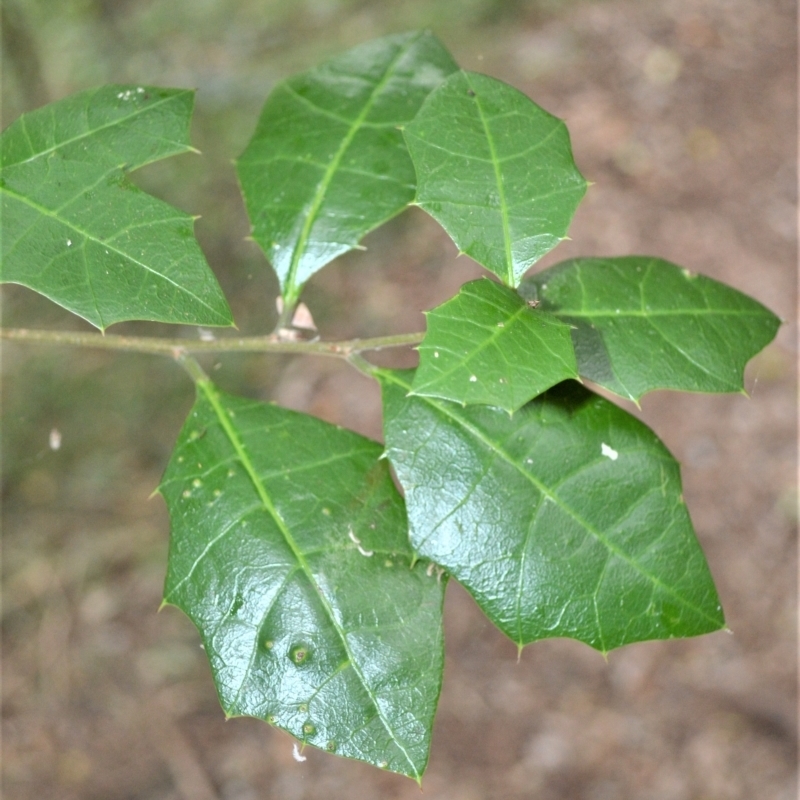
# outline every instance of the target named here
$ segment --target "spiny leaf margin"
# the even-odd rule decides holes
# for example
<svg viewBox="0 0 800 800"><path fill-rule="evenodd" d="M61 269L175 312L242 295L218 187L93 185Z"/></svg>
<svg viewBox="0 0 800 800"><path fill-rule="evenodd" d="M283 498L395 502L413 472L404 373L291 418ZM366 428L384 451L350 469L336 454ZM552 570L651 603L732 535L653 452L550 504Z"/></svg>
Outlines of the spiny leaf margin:
<svg viewBox="0 0 800 800"><path fill-rule="evenodd" d="M420 364L415 373L411 394L441 398L464 404L484 404L498 406L511 413L542 392L563 380L579 377L569 327L553 316L530 307L514 290L485 278L463 284L457 295L431 311L426 312L427 333L419 346Z"/></svg>
<svg viewBox="0 0 800 800"><path fill-rule="evenodd" d="M524 298L540 301L540 307L570 325L581 376L635 403L647 392L664 389L698 392L742 392L744 388L744 369L747 362L773 339L782 321L757 301L724 284L656 257L629 256L609 258L578 258L563 262L523 280L518 290Z"/></svg>
<svg viewBox="0 0 800 800"><path fill-rule="evenodd" d="M223 708L228 716L247 715L267 720L308 744L421 780L427 762L432 724L441 684L443 657L441 618L444 584L410 550L403 502L393 484L379 444L304 414L226 394L201 380L193 408L180 435L159 490L168 504L172 529L164 602L178 606L192 619L201 634ZM296 664L298 648L305 654Z"/></svg>
<svg viewBox="0 0 800 800"><path fill-rule="evenodd" d="M194 98L193 91L146 86L108 85L78 93L21 116L0 135L0 196L2 219L2 257L0 261L0 282L19 283L47 297L103 330L112 324L128 319L215 326L232 326L230 309L194 237L192 217L141 191L127 180L127 172L169 156L190 151L189 130Z"/></svg>
<svg viewBox="0 0 800 800"><path fill-rule="evenodd" d="M488 76L462 70L452 75L428 97L416 117L403 131L417 175L416 203L438 221L460 249L512 287L516 288L526 271L564 238L570 222L588 184L575 166L566 125L509 85Z"/></svg>
<svg viewBox="0 0 800 800"><path fill-rule="evenodd" d="M426 96L458 67L442 44L429 31L390 35L362 44L276 86L265 103L254 135L237 162L237 171L252 226L252 236L267 256L277 274L287 303L294 304L306 280L336 257L356 247L364 235L403 210L415 197L415 175L400 129L414 117Z"/></svg>
<svg viewBox="0 0 800 800"><path fill-rule="evenodd" d="M542 638L567 637L582 641L603 653L632 642L698 635L723 628L724 620L717 594L683 500L678 464L651 430L630 415L571 380L557 386L509 417L502 410L485 406L462 406L439 399L407 396L413 377L410 372L377 371L382 386L386 451L406 496L411 543L417 552L443 567L471 593L492 622L520 647Z"/></svg>

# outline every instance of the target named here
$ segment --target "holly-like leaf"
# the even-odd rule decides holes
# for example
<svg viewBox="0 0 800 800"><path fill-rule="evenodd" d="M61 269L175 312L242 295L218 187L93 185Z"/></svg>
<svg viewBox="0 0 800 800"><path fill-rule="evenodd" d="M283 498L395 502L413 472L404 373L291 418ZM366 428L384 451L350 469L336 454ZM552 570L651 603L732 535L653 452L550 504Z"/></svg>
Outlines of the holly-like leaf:
<svg viewBox="0 0 800 800"><path fill-rule="evenodd" d="M152 87L112 85L83 91L20 117L0 136L0 212L2 216L2 255L0 281L22 284L42 294L101 329L120 321L133 319L214 326L232 325L232 319L226 300L195 239L192 217L141 191L127 180L126 172L174 154L190 151L188 132L193 104L193 91Z"/></svg>
<svg viewBox="0 0 800 800"><path fill-rule="evenodd" d="M511 413L537 395L561 381L578 376L569 327L551 315L530 307L514 290L484 278L463 285L458 295L426 314L427 333L419 347L420 365L415 374L411 394L438 397L465 404L478 403L498 406Z"/></svg>
<svg viewBox="0 0 800 800"><path fill-rule="evenodd" d="M426 96L457 67L449 53L431 33L419 32L388 36L363 44L310 70L279 83L266 101L255 134L236 164L255 239L267 255L279 277L285 299L292 305L309 277L339 255L354 248L364 235L401 211L413 200L415 188L414 170L399 128L414 117Z"/></svg>
<svg viewBox="0 0 800 800"><path fill-rule="evenodd" d="M206 381L200 381L196 402L180 435L160 489L168 505L172 529L164 602L180 607L199 628L223 708L228 716L247 715L264 719L308 744L419 779L427 764L433 718L441 684L443 661L441 614L444 584L422 563L413 564L403 502L393 484L379 444L309 416L223 393Z"/></svg>
<svg viewBox="0 0 800 800"><path fill-rule="evenodd" d="M564 123L539 107L521 92L495 79L475 73L461 71L451 76L428 97L413 122L403 129L417 174L416 202L442 225L460 249L499 277L508 285L516 288L525 272L564 238L573 215L588 186L574 164L568 132Z"/></svg>
<svg viewBox="0 0 800 800"><path fill-rule="evenodd" d="M488 406L462 406L442 400L409 396L411 373L379 371L384 395L386 450L405 492L411 541L416 551L442 566L470 592L491 620L519 646L547 637L572 637L604 652L640 640L692 636L720 629L725 624L715 589L682 497L679 466L655 435L634 417L570 380L545 393L511 416Z"/></svg>
<svg viewBox="0 0 800 800"><path fill-rule="evenodd" d="M644 394L657 388L699 392L742 392L745 363L774 338L781 320L755 300L723 284L657 258L634 256L612 258L581 258L563 262L526 279L518 290L523 297L541 302L539 307L570 324L580 375L625 398L637 401Z"/></svg>

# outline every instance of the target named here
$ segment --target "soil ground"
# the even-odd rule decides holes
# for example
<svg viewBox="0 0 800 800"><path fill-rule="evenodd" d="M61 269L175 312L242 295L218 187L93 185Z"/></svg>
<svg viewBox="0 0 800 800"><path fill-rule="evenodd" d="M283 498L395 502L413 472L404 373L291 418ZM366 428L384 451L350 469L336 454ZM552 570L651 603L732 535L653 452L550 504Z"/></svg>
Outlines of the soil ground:
<svg viewBox="0 0 800 800"><path fill-rule="evenodd" d="M14 28L19 53L6 46L5 124L20 110L103 80L142 80L200 87L196 140L208 156L146 171L140 183L203 217L197 229L245 334L270 330L275 282L251 245L229 160L239 152L272 81L350 43L423 22L439 31L462 65L506 79L568 123L578 164L593 185L564 244L542 266L573 255L655 254L714 277L754 296L788 321L775 341L747 368L748 397L656 393L645 398L640 412L682 463L685 495L722 598L730 630L691 640L638 644L602 657L576 641L541 641L521 653L486 621L465 593L452 583L446 601L446 674L422 796L431 800L792 800L797 796L796 183L796 11L789 0L616 0L576 3L471 3L394 4L315 2L281 17L272 4L259 25L253 2L173 4L126 1L52 4L32 1L14 4L24 27ZM292 739L254 719L224 720L194 628L175 608L158 611L164 574L169 521L161 498L149 500L193 396L190 384L174 365L153 358L6 345L3 349L3 796L8 800L261 800L418 798L414 782L308 749L306 763L292 760ZM446 299L481 269L456 253L442 232L421 213L409 213L367 238L368 251L344 257L315 276L306 296L326 339L419 330L422 311ZM213 373L224 388L301 409L380 438L380 411L376 387L336 361L231 356ZM4 326L81 327L79 323L18 287L3 287ZM46 445L52 427L64 437L57 453ZM412 352L383 357L411 365ZM154 331L129 324L116 331Z"/></svg>

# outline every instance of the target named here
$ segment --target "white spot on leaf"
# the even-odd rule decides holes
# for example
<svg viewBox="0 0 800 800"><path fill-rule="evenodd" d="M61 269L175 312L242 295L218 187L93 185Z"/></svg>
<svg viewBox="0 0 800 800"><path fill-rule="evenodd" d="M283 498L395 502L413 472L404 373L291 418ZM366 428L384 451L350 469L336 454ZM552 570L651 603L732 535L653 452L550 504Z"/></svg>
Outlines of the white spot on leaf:
<svg viewBox="0 0 800 800"><path fill-rule="evenodd" d="M618 452L605 443L601 443L601 454L606 457L607 457L613 461L617 460L618 456Z"/></svg>

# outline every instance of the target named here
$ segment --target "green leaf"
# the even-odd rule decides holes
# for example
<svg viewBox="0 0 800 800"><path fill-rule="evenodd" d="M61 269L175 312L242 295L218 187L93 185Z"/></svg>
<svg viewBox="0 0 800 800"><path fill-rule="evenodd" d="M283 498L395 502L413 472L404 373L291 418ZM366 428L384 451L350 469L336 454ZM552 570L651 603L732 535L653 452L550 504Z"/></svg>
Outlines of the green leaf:
<svg viewBox="0 0 800 800"><path fill-rule="evenodd" d="M172 530L164 601L183 609L200 631L223 708L229 716L246 715L264 719L308 744L419 779L427 763L433 718L441 684L443 661L441 614L444 585L410 552L403 502L393 484L379 444L309 416L222 393L208 382L199 382L197 400L180 435L160 489L168 505Z"/></svg>
<svg viewBox="0 0 800 800"><path fill-rule="evenodd" d="M512 289L486 279L480 279L463 285L458 295L427 314L427 333L419 347L420 364L413 381L412 394L443 398L464 404L479 403L498 406L511 413L543 391L568 378L577 378L577 369L569 326L548 314L532 308Z"/></svg>
<svg viewBox="0 0 800 800"><path fill-rule="evenodd" d="M216 326L232 325L231 312L194 236L192 217L144 193L126 179L126 172L174 154L190 151L188 132L193 103L193 91L152 87L112 85L78 93L18 118L0 137L0 212L2 216L2 255L0 281L26 285L102 329L116 322L133 319Z"/></svg>
<svg viewBox="0 0 800 800"><path fill-rule="evenodd" d="M742 392L745 363L773 339L781 321L760 303L730 287L657 258L632 256L613 258L583 258L562 262L524 281L519 290L523 297L540 300L541 307L573 326L572 335L581 375L621 396L636 401L647 392L661 388L697 392Z"/></svg>
<svg viewBox="0 0 800 800"><path fill-rule="evenodd" d="M255 239L266 253L278 275L286 301L293 304L307 279L337 256L356 247L361 237L404 209L414 198L415 174L399 128L413 118L429 92L458 67L434 35L421 32L383 37L359 46L307 72L279 83L267 99L254 136L236 164Z"/></svg>
<svg viewBox="0 0 800 800"><path fill-rule="evenodd" d="M652 431L630 415L572 381L565 382L510 416L486 405L463 407L442 400L405 396L412 382L410 373L381 371L387 453L405 490L411 542L417 552L442 566L470 591L490 619L520 646L547 637L574 637L603 652L635 641L691 636L720 629L724 622L718 598L682 497L679 466Z"/></svg>
<svg viewBox="0 0 800 800"><path fill-rule="evenodd" d="M526 271L563 239L587 185L574 163L566 126L515 89L495 79L475 73L461 71L453 75L428 97L413 122L403 129L417 175L416 202L443 226L460 250L500 277L507 285L516 287Z"/></svg>

